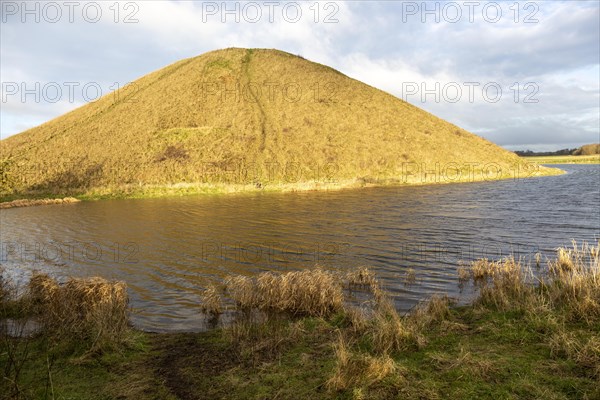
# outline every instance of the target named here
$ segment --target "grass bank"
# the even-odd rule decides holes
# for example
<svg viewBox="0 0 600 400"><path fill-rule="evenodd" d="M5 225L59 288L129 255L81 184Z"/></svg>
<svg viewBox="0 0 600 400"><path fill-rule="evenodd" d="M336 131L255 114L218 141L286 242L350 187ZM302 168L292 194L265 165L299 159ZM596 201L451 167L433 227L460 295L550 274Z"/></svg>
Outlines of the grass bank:
<svg viewBox="0 0 600 400"><path fill-rule="evenodd" d="M174 197L190 195L221 195L237 193L277 192L332 191L370 187L403 186L484 182L503 180L518 180L548 176L560 175L565 172L556 168L546 168L533 163L524 162L503 170L490 167L484 170L465 169L459 172L452 170L443 171L438 162L438 169L428 170L416 164L406 170L405 175L383 178L366 178L344 179L329 178L317 181L290 182L286 181L266 181L259 183L198 183L184 182L172 184L124 184L69 191L71 197L59 198L65 194L59 191L41 191L6 194L0 195L0 208L7 208L49 204L58 204L89 200L147 198Z"/></svg>
<svg viewBox="0 0 600 400"><path fill-rule="evenodd" d="M600 397L600 276L598 247L576 246L558 251L555 259L529 267L509 258L497 261L481 260L456 270L462 285L475 285L479 294L471 305L453 308L451 299L440 295L422 303L408 315L400 316L387 293L371 270L364 268L343 274L314 269L282 274L263 273L253 278L231 276L220 285L205 288L199 310L214 321L226 310L237 315L232 325L202 333L152 334L123 328L126 300L122 284L96 279L89 281L73 280L60 286L44 275L33 279L28 294L17 301L10 296L10 285L3 284L3 317L17 318L21 312L37 316L42 329L33 337L16 339L3 332L0 360L4 374L0 389L5 398L142 399L253 399L276 398L290 399L493 398L596 399ZM351 296L362 298L361 303L347 301Z"/></svg>

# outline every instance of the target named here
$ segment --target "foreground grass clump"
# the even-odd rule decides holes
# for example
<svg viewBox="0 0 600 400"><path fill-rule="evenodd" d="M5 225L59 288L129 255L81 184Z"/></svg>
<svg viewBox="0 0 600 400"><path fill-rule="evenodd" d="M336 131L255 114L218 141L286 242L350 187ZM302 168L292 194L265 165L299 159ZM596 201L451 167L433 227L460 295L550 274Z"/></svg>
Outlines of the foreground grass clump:
<svg viewBox="0 0 600 400"><path fill-rule="evenodd" d="M294 399L439 399L443 398L600 399L600 321L597 311L599 287L598 276L598 247L574 244L572 248L559 250L556 257L534 269L512 258L501 260L481 260L458 270L462 286L473 284L478 294L471 305L452 308L452 300L445 296L435 296L419 305L406 316L398 313L391 297L371 270L364 268L343 273L311 269L299 272L262 274L254 278L232 276L221 286L209 287L204 293L201 308L211 319L228 318L222 327L204 333L138 334L132 346L116 351L106 351L82 362L67 353L43 350L43 336L28 339L30 351L18 380L21 390L15 398L45 398L200 399L258 399L271 398ZM7 352L0 350L0 366L8 359Z"/></svg>
<svg viewBox="0 0 600 400"><path fill-rule="evenodd" d="M44 274L34 274L29 283L29 295L33 305L33 309L42 330L49 335L59 338L72 338L101 347L120 342L128 328L128 297L126 286L123 282L111 282L99 277L95 277L83 279L77 278L71 278L65 283L61 285L54 279Z"/></svg>
<svg viewBox="0 0 600 400"><path fill-rule="evenodd" d="M399 368L397 364L389 355L377 356L356 353L352 351L344 338L341 335L335 346L336 368L333 375L326 383L327 388L332 391L340 391L345 390L353 386L364 386L368 387L382 380L392 374L398 374Z"/></svg>
<svg viewBox="0 0 600 400"><path fill-rule="evenodd" d="M517 305L528 306L532 300L532 296L534 288L531 281L532 278L531 271L524 267L512 257L503 260L495 261L490 261L486 259L479 260L473 263L471 267L472 278L474 283L479 288L479 297L477 302L492 307L502 310L510 309Z"/></svg>
<svg viewBox="0 0 600 400"><path fill-rule="evenodd" d="M559 248L555 259L547 262L546 268L535 274L531 266L526 266L510 257L496 262L485 259L474 261L469 269L459 269L459 278L463 283L471 278L479 291L479 296L475 303L491 308L505 311L514 310L533 312L556 309L571 322L584 321L589 324L600 321L600 259L597 247L586 244L579 246L573 241L573 248Z"/></svg>
<svg viewBox="0 0 600 400"><path fill-rule="evenodd" d="M289 272L284 274L264 273L259 274L257 278L250 278L243 276L229 276L225 281L227 292L235 302L238 308L245 310L256 309L271 312L284 312L294 315L303 315L324 317L343 308L343 298L342 287L334 274L320 269L306 270Z"/></svg>
<svg viewBox="0 0 600 400"><path fill-rule="evenodd" d="M572 321L584 321L589 324L594 323L600 323L600 244L596 247L585 244L579 247L574 241L572 249L559 249L556 260L549 262L549 278L542 283L542 289L547 290L547 296L554 307L562 307Z"/></svg>
<svg viewBox="0 0 600 400"><path fill-rule="evenodd" d="M56 398L54 391L55 374L73 376L85 379L73 365L80 364L95 364L99 357L125 351L130 345L135 344L134 333L129 329L128 298L125 284L121 282L111 282L98 277L84 279L72 278L62 284L45 274L34 273L28 285L24 290L20 290L3 277L0 280L0 362L2 377L0 388L0 398L18 399L39 398ZM74 387L79 394L78 384L63 382L64 387Z"/></svg>

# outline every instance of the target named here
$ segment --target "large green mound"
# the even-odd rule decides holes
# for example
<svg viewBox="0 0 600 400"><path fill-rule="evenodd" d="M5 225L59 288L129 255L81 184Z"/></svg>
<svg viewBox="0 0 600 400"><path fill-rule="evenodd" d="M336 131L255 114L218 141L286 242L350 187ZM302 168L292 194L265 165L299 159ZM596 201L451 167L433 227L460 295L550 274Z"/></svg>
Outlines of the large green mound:
<svg viewBox="0 0 600 400"><path fill-rule="evenodd" d="M372 184L467 181L549 174L558 171L542 167L524 172L521 159L514 154L391 95L348 77L329 67L277 50L233 48L211 52L178 62L142 77L131 85L42 125L3 140L1 158L3 199L51 194L90 196L134 195L146 192L262 190L266 188L301 189L342 187Z"/></svg>

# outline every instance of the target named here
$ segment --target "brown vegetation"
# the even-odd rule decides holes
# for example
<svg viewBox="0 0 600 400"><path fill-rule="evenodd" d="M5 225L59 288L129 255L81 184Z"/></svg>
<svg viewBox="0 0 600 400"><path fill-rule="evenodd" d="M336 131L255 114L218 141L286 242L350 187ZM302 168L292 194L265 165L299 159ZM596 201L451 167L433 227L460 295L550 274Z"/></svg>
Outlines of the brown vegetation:
<svg viewBox="0 0 600 400"><path fill-rule="evenodd" d="M473 262L469 270L459 269L459 277L464 281L469 274L480 290L478 303L504 310L509 309L534 310L538 308L560 308L573 320L598 321L600 317L600 271L598 247L585 244L579 246L573 241L573 248L557 248L556 259L547 262L547 268L535 275L530 267L510 257L500 261L491 261L484 259ZM536 264L540 264L540 258L536 256Z"/></svg>
<svg viewBox="0 0 600 400"><path fill-rule="evenodd" d="M221 296L219 290L216 286L211 284L205 290L202 294L201 299L201 311L204 313L214 317L219 315L222 313Z"/></svg>
<svg viewBox="0 0 600 400"><path fill-rule="evenodd" d="M354 353L349 347L341 333L338 340L334 345L336 361L336 365L334 373L328 380L326 384L328 388L333 391L339 391L358 386L369 386L378 382L393 373L401 372L399 367L392 358L386 355L376 357L368 355Z"/></svg>
<svg viewBox="0 0 600 400"><path fill-rule="evenodd" d="M80 201L76 198L70 197L64 197L66 198L50 199L23 199L15 200L8 202L0 202L0 209L14 208L17 207L24 207L42 205L58 204L62 204L75 203Z"/></svg>
<svg viewBox="0 0 600 400"><path fill-rule="evenodd" d="M301 271L295 271L282 274L262 273L255 278L250 278L243 276L231 276L225 280L226 290L239 308L243 310L257 309L262 311L279 312L284 312L294 315L304 315L324 317L342 309L343 303L343 295L340 283L334 274L320 269L309 269Z"/></svg>
<svg viewBox="0 0 600 400"><path fill-rule="evenodd" d="M128 316L128 298L126 286L123 282L111 282L99 277L83 279L79 278L70 278L66 283L62 284L45 274L35 274L31 279L29 285L29 297L34 306L35 313L43 331L51 336L59 339L64 338L90 343L92 348L100 348L106 345L118 344L122 339L129 325Z"/></svg>

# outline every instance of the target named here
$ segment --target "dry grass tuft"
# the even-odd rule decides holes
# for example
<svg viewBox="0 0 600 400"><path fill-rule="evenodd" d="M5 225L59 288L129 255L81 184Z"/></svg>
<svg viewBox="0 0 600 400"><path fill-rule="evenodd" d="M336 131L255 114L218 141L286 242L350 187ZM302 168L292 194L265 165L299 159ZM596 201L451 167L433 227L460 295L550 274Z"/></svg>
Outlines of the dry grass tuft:
<svg viewBox="0 0 600 400"><path fill-rule="evenodd" d="M440 322L446 319L450 316L450 306L451 302L450 298L446 295L441 296L439 295L435 295L430 298L427 304L427 313L432 320L436 322Z"/></svg>
<svg viewBox="0 0 600 400"><path fill-rule="evenodd" d="M400 317L388 293L383 290L372 272L365 267L342 275L324 271L318 268L280 274L270 273L261 273L255 278L240 276L231 276L225 279L226 292L235 302L238 308L251 316L254 310L263 312L267 319L275 317L282 313L319 317L326 317L341 311L348 324L347 333L368 338L372 345L374 353L379 355L396 353L412 348L421 348L424 344L423 335L419 332L420 326L414 320ZM361 309L350 306L345 303L343 285L367 288L373 297L372 308L368 313ZM427 315L428 321L440 321L449 314L447 297L434 297L421 312ZM249 328L242 325L233 329L245 331ZM239 335L234 332L234 336L246 336L245 334Z"/></svg>
<svg viewBox="0 0 600 400"><path fill-rule="evenodd" d="M470 352L461 347L459 353L455 355L439 352L433 352L428 354L428 358L431 360L431 364L439 371L447 372L451 370L459 369L465 371L470 375L479 377L488 380L492 380L494 375L499 371L491 360L483 360L476 357Z"/></svg>
<svg viewBox="0 0 600 400"><path fill-rule="evenodd" d="M231 324L225 330L226 336L231 343L239 349L240 353L244 358L258 360L263 356L270 358L277 355L281 348L291 343L295 342L306 334L303 328L304 320L292 321L281 315L262 315L254 313L246 313Z"/></svg>
<svg viewBox="0 0 600 400"><path fill-rule="evenodd" d="M10 285L7 279L4 277L2 268L1 270L0 268L0 305L4 305L6 301L8 301L10 297L11 291Z"/></svg>
<svg viewBox="0 0 600 400"><path fill-rule="evenodd" d="M578 347L578 343L576 338L572 333L568 333L561 329L560 331L551 336L548 341L552 356L557 357L568 357L576 352L576 348Z"/></svg>
<svg viewBox="0 0 600 400"><path fill-rule="evenodd" d="M29 282L29 294L33 302L42 305L48 304L58 297L57 294L60 289L58 282L46 274L34 273Z"/></svg>
<svg viewBox="0 0 600 400"><path fill-rule="evenodd" d="M378 285L377 278L376 280L375 273L368 267L360 267L360 268L350 271L346 273L345 277L347 284L350 289L355 288L369 288Z"/></svg>
<svg viewBox="0 0 600 400"><path fill-rule="evenodd" d="M469 269L465 267L461 266L457 270L459 281L460 284L464 284L471 280L471 273Z"/></svg>
<svg viewBox="0 0 600 400"><path fill-rule="evenodd" d="M447 320L451 314L450 308L451 300L447 295L438 295L436 294L426 301L417 306L414 312L410 315L409 320L421 329L428 327L434 324L441 323Z"/></svg>
<svg viewBox="0 0 600 400"><path fill-rule="evenodd" d="M369 326L369 319L366 313L363 309L355 307L348 306L345 311L345 315L349 323L349 327L353 333L363 334Z"/></svg>
<svg viewBox="0 0 600 400"><path fill-rule="evenodd" d="M411 348L416 343L414 334L406 324L401 319L396 317L392 314L376 313L373 317L371 333L373 344L373 351L378 354L396 353Z"/></svg>
<svg viewBox="0 0 600 400"><path fill-rule="evenodd" d="M561 248L557 250L557 260L549 262L549 281L544 283L550 302L556 307L562 307L567 310L568 317L573 320L580 320L589 323L600 321L600 258L598 254L600 242L597 247L584 243L580 247L573 241L573 249L567 249Z"/></svg>
<svg viewBox="0 0 600 400"><path fill-rule="evenodd" d="M592 336L585 340L578 339L573 333L568 333L564 331L560 331L553 335L548 341L552 356L556 357L560 357L571 360L586 371L590 375L600 380L600 337L596 336Z"/></svg>
<svg viewBox="0 0 600 400"><path fill-rule="evenodd" d="M593 376L600 381L600 337L596 336L592 336L581 346L580 346L575 356L576 363L586 369Z"/></svg>
<svg viewBox="0 0 600 400"><path fill-rule="evenodd" d="M502 261L491 261L485 258L472 262L470 270L471 274L470 274L475 282L486 282L490 278L494 277L501 269L502 265Z"/></svg>
<svg viewBox="0 0 600 400"><path fill-rule="evenodd" d="M247 310L258 307L258 303L256 289L256 282L251 278L240 275L236 275L227 277L224 282L228 294L236 303L237 307L243 310Z"/></svg>
<svg viewBox="0 0 600 400"><path fill-rule="evenodd" d="M397 372L398 368L395 362L392 358L387 355L383 355L376 357L367 357L367 366L365 375L369 385L378 382L382 380L393 373Z"/></svg>
<svg viewBox="0 0 600 400"><path fill-rule="evenodd" d="M541 267L541 263L542 255L540 252L536 252L534 259L535 258L536 267L539 268Z"/></svg>
<svg viewBox="0 0 600 400"><path fill-rule="evenodd" d="M336 360L336 368L332 377L330 377L326 384L327 388L332 391L341 391L352 387L361 386L369 387L381 381L392 374L398 374L402 372L394 360L387 354L376 356L354 353L342 335L340 334L338 340L334 345Z"/></svg>
<svg viewBox="0 0 600 400"><path fill-rule="evenodd" d="M353 359L353 355L351 352L342 335L340 334L337 342L334 346L336 361L336 369L332 377L327 382L328 389L337 391L344 390L356 383L356 378L362 374L364 365L358 365L357 360Z"/></svg>
<svg viewBox="0 0 600 400"><path fill-rule="evenodd" d="M384 354L395 353L414 348L421 348L425 344L423 336L418 332L418 325L414 324L411 319L403 319L398 313L391 299L387 296L381 298L376 307L369 324L368 333L372 340L373 351L378 354Z"/></svg>
<svg viewBox="0 0 600 400"><path fill-rule="evenodd" d="M211 284L205 290L202 294L201 297L202 304L201 307L202 312L213 317L219 316L222 312L221 296L217 287Z"/></svg>
<svg viewBox="0 0 600 400"><path fill-rule="evenodd" d="M256 309L267 312L283 312L295 315L303 315L323 317L343 309L343 294L341 282L333 273L317 268L280 274L268 273L260 273L256 279L240 276L229 276L225 282L228 293L241 310L247 310Z"/></svg>
<svg viewBox="0 0 600 400"><path fill-rule="evenodd" d="M550 263L550 269L552 273L558 274L566 272L572 272L575 268L575 264L573 258L573 254L571 250L563 248L559 248L557 251L557 261Z"/></svg>
<svg viewBox="0 0 600 400"><path fill-rule="evenodd" d="M128 298L126 286L123 282L111 282L99 277L95 277L83 279L77 278L70 278L64 285L59 285L55 280L44 274L35 274L29 284L29 293L36 306L39 321L46 332L56 337L73 339L92 342L92 347L100 347L104 345L121 342L128 327Z"/></svg>
<svg viewBox="0 0 600 400"><path fill-rule="evenodd" d="M470 270L470 274L474 282L479 288L480 292L478 302L484 305L493 306L499 309L504 310L525 304L532 301L533 286L530 285L532 274L531 270L524 268L520 263L510 256L503 260L495 261L491 261L487 259L482 259L472 262Z"/></svg>
<svg viewBox="0 0 600 400"><path fill-rule="evenodd" d="M409 286L415 284L417 280L416 272L413 268L409 268L406 272L403 279L404 283L405 286Z"/></svg>
<svg viewBox="0 0 600 400"><path fill-rule="evenodd" d="M580 247L573 241L573 248L558 248L555 259L548 262L547 271L541 271L541 278L535 278L532 269L511 257L499 261L477 260L471 264L470 275L479 290L478 303L485 306L493 306L501 310L518 309L531 313L552 308L564 310L568 319L593 324L600 320L600 263L599 250L600 246L591 246L584 242ZM464 279L467 273L463 269L459 273L459 279ZM539 288L534 285L535 281L540 282Z"/></svg>

